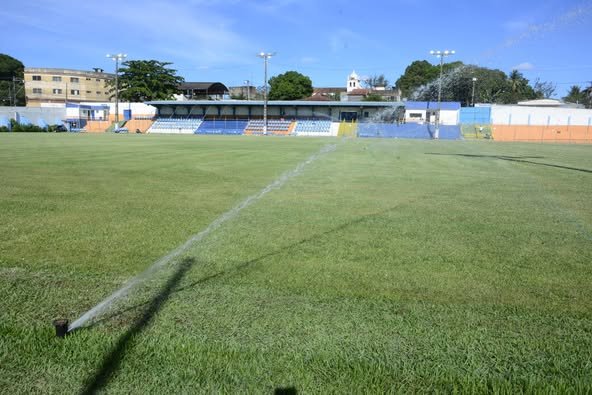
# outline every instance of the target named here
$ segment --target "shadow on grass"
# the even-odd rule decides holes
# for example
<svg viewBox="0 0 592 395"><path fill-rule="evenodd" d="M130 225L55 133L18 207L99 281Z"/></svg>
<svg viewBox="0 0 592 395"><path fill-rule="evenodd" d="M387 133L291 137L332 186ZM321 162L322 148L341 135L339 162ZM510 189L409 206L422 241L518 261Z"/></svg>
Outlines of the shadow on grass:
<svg viewBox="0 0 592 395"><path fill-rule="evenodd" d="M525 159L542 159L545 157L535 156L515 156L493 155L462 154L429 153L426 153L426 155L456 156L472 158L486 158L517 162L550 167L587 173L592 173L592 170L586 169L567 166L531 161Z"/></svg>
<svg viewBox="0 0 592 395"><path fill-rule="evenodd" d="M134 337L145 330L170 296L174 289L184 276L194 262L194 258L186 258L176 268L174 273L155 297L149 303L142 315L133 325L118 341L116 345L110 353L106 355L96 373L87 379L80 394L93 394L105 387L111 378L112 374L117 371L122 360L126 353L132 346Z"/></svg>
<svg viewBox="0 0 592 395"><path fill-rule="evenodd" d="M189 284L170 291L170 293L175 293L184 291L192 288L198 285L230 274L234 274L255 264L266 259L280 254L313 241L316 241L322 237L341 231L349 227L356 225L373 218L379 217L398 208L401 205L397 205L378 212L358 217L327 230L327 231L317 233L298 241L254 258L234 265L229 269L220 271L201 278ZM115 312L100 319L85 327L87 329L108 321L119 316L142 307L150 302L143 302Z"/></svg>
<svg viewBox="0 0 592 395"><path fill-rule="evenodd" d="M317 233L298 241L252 259L232 266L232 268L218 272L202 278L187 285L179 288L174 291L175 293L187 290L205 282L231 274L234 274L246 269L255 264L266 259L286 252L310 242L317 241L321 238L343 230L347 228L364 222L370 219L379 217L400 207L397 205L378 212L369 214L355 218L325 231Z"/></svg>

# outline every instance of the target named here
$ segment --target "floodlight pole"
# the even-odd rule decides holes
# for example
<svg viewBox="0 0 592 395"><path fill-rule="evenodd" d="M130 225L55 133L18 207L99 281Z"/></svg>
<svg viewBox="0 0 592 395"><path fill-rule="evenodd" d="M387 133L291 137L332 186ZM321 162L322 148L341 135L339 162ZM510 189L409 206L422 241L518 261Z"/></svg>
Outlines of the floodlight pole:
<svg viewBox="0 0 592 395"><path fill-rule="evenodd" d="M270 53L261 52L257 56L264 59L264 109L263 114L264 118L263 135L267 135L268 126L267 111L268 97L267 86L268 80L267 82L267 77L268 59L275 55L275 53Z"/></svg>
<svg viewBox="0 0 592 395"><path fill-rule="evenodd" d="M116 127L119 127L119 113L118 109L119 105L119 89L118 80L119 66L119 62L126 58L127 54L118 53L120 54L107 54L106 57L110 58L116 62L115 73L115 91L116 95L115 108L115 117Z"/></svg>
<svg viewBox="0 0 592 395"><path fill-rule="evenodd" d="M455 50L446 50L442 51L438 50L437 51L431 50L430 54L440 58L440 72L438 94L438 105L435 123L435 129L433 139L439 139L440 120L441 106L442 76L443 78L443 61L444 57L455 54Z"/></svg>
<svg viewBox="0 0 592 395"><path fill-rule="evenodd" d="M472 95L471 106L474 107L474 103L475 89L475 84L477 80L477 78L473 77L472 80Z"/></svg>
<svg viewBox="0 0 592 395"><path fill-rule="evenodd" d="M249 80L245 80L244 82L246 86L247 92L247 101L250 101L250 82Z"/></svg>

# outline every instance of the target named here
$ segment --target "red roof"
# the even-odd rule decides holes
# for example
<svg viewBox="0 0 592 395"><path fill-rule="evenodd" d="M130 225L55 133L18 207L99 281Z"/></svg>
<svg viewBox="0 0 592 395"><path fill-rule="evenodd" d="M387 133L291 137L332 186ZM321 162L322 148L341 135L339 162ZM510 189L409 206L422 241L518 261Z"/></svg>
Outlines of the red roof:
<svg viewBox="0 0 592 395"><path fill-rule="evenodd" d="M362 96L366 95L371 92L370 91L369 89L354 89L347 94L352 95L357 95Z"/></svg>

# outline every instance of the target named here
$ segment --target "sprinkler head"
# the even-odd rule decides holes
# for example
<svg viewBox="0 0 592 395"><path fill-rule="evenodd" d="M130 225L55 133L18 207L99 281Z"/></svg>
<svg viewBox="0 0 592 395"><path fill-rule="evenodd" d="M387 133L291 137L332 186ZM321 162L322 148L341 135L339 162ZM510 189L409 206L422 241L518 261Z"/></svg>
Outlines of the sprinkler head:
<svg viewBox="0 0 592 395"><path fill-rule="evenodd" d="M68 319L58 319L53 321L53 324L55 328L56 333L56 337L63 338L68 334L68 327L69 323Z"/></svg>

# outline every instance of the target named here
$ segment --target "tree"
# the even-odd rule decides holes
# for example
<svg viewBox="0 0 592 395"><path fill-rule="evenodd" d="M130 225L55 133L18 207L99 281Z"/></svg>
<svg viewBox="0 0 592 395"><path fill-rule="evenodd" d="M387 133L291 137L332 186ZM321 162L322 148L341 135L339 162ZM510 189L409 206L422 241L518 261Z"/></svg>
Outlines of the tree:
<svg viewBox="0 0 592 395"><path fill-rule="evenodd" d="M15 105L18 106L23 106L26 104L24 88L24 66L22 62L6 54L0 54L0 105L7 106Z"/></svg>
<svg viewBox="0 0 592 395"><path fill-rule="evenodd" d="M501 100L503 104L515 104L519 101L526 100L531 100L536 98L536 94L533 88L529 85L529 81L517 70L512 70L508 76L507 81L507 88L503 95L501 95Z"/></svg>
<svg viewBox="0 0 592 395"><path fill-rule="evenodd" d="M549 98L555 94L556 88L556 84L549 82L544 82L537 78L535 82L533 88L537 99L545 99Z"/></svg>
<svg viewBox="0 0 592 395"><path fill-rule="evenodd" d="M528 85L528 81L519 72L513 75L516 90L512 92L512 85L508 76L502 70L484 68L472 65L465 65L461 62L454 62L447 67L443 67L442 92L442 101L458 101L464 106L469 106L473 98L473 78L476 78L475 85L475 102L486 103L509 103L534 98L534 89ZM411 98L416 100L433 101L437 100L439 83L439 75L426 84L416 88Z"/></svg>
<svg viewBox="0 0 592 395"><path fill-rule="evenodd" d="M475 91L475 103L501 103L501 99L507 89L506 79L506 75L503 71L495 69L480 68L476 68L473 77L477 78Z"/></svg>
<svg viewBox="0 0 592 395"><path fill-rule="evenodd" d="M387 87L389 83L389 81L385 78L384 74L379 74L381 75L375 75L370 77L364 81L365 86L370 89L373 89L377 87Z"/></svg>
<svg viewBox="0 0 592 395"><path fill-rule="evenodd" d="M376 93L369 93L361 100L364 101L369 101L376 102L383 101L383 97L380 95Z"/></svg>
<svg viewBox="0 0 592 395"><path fill-rule="evenodd" d="M579 86L573 85L570 89L567 96L563 97L563 100L566 102L583 105L587 108L592 108L592 98L588 95L586 90L582 90ZM590 90L592 87L588 88Z"/></svg>
<svg viewBox="0 0 592 395"><path fill-rule="evenodd" d="M591 107L592 109L592 82L589 87L588 87L583 90L584 98L583 102L586 108L590 109Z"/></svg>
<svg viewBox="0 0 592 395"><path fill-rule="evenodd" d="M124 62L119 69L120 74L118 79L119 85L119 96L121 100L136 102L155 100L168 100L172 99L174 94L179 93L179 85L184 82L184 78L176 75L176 70L166 67L173 63L154 60L133 60ZM115 93L115 80L112 80L107 83Z"/></svg>
<svg viewBox="0 0 592 395"><path fill-rule="evenodd" d="M563 97L563 101L576 104L582 104L583 100L584 100L585 96L580 87L575 85L574 85L572 86L571 86L567 96Z"/></svg>
<svg viewBox="0 0 592 395"><path fill-rule="evenodd" d="M274 77L269 80L270 89L269 96L269 100L297 100L306 98L311 96L313 92L312 82L310 78L295 71L289 71Z"/></svg>
<svg viewBox="0 0 592 395"><path fill-rule="evenodd" d="M414 61L406 68L404 74L396 81L395 86L402 91L402 97L411 97L415 90L439 77L439 68L424 60L422 61Z"/></svg>

